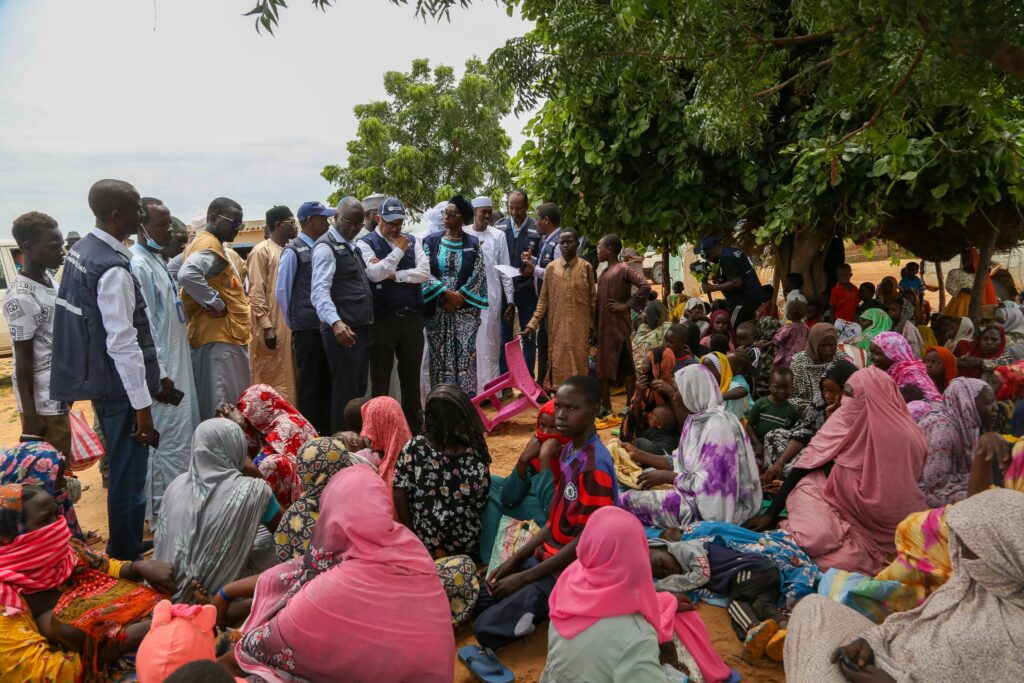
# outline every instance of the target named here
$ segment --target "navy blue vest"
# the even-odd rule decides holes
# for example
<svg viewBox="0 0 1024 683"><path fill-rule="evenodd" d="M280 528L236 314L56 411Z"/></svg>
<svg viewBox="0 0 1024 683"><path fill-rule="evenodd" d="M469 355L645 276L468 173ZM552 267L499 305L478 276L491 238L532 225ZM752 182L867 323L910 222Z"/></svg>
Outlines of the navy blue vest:
<svg viewBox="0 0 1024 683"><path fill-rule="evenodd" d="M537 231L534 220L528 216L518 236L514 235L512 217L505 217L497 222L495 226L504 231L509 252L510 263L516 266L520 265L522 252L530 249L535 255L538 253L541 237ZM529 302L535 303L537 299L537 294L535 290L532 277L517 276L513 278L514 296L514 304L519 305Z"/></svg>
<svg viewBox="0 0 1024 683"><path fill-rule="evenodd" d="M320 321L315 308L311 301L312 257L312 248L300 237L296 237L285 247L294 253L297 265L291 290L291 294L288 306L289 327L294 331L319 330Z"/></svg>
<svg viewBox="0 0 1024 683"><path fill-rule="evenodd" d="M130 272L128 259L91 233L74 245L66 260L55 309L50 395L53 399L66 401L127 399L127 394L119 374L106 349L106 335L97 301L98 282L103 274L111 268L123 268ZM156 350L148 320L145 301L137 282L132 275L135 299L133 322L145 364L147 387L152 395L160 391L160 374Z"/></svg>
<svg viewBox="0 0 1024 683"><path fill-rule="evenodd" d="M335 257L335 271L331 286L331 299L342 322L350 326L368 325L374 323L372 294L365 272L365 265L358 247L348 243L336 241L330 230L317 240L316 245L325 244L331 247ZM321 329L326 329L326 325L321 324Z"/></svg>
<svg viewBox="0 0 1024 683"><path fill-rule="evenodd" d="M390 280L386 280L371 284L374 296L374 310L376 315L390 314L399 311L422 312L423 308L422 285L410 283L400 283ZM394 248L376 230L360 238L364 242L372 249L376 257L381 260L390 255ZM415 253L416 237L407 234L410 243L398 265L396 270L407 270L415 267Z"/></svg>

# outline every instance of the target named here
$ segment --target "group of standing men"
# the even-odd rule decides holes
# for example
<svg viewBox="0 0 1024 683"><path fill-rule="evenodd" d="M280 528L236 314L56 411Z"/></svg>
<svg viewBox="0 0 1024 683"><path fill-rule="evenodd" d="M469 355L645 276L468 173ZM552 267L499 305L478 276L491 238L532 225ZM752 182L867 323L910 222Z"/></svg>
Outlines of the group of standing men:
<svg viewBox="0 0 1024 683"><path fill-rule="evenodd" d="M23 411L23 424L43 439L59 437L70 402L92 400L109 454L109 555L128 561L142 556L144 520L158 524L162 492L189 465L192 434L200 421L214 417L224 404L234 405L251 383L272 385L325 435L345 430L345 408L353 398L388 394L396 360L403 410L413 431L422 427L421 374L424 363L424 292L438 279L436 257L427 257L424 242L433 254L440 234L420 240L402 231L407 212L399 198L388 198L368 206L348 196L333 209L313 200L300 205L297 215L280 205L267 212L266 239L254 248L246 264L230 247L243 224L243 208L230 198L216 198L209 206L204 227L185 246L184 227L158 198L144 197L128 182L102 179L91 187L88 200L96 226L69 249L56 292L48 274L64 260L58 223L44 214L32 212L15 221L14 232L33 278L14 290L30 294L43 328L28 356L29 382L19 382L19 403L61 407L64 421L48 421L48 412ZM616 380L628 357L629 309L645 301L650 285L617 259L621 244L613 235L602 240L597 253L611 265L595 288L594 267L577 256L581 239L573 229L561 230L558 206L543 203L531 219L525 192L515 191L508 196L509 216L491 226L493 206L487 197L474 199L466 249L478 245L486 268L486 292L476 306L482 313L468 349L476 352L476 391L506 369L503 345L513 339L513 322L518 314L527 365L547 387L557 386L567 376L586 373L593 329L600 340L599 378ZM24 311L9 301L5 309L10 325ZM461 221L470 221L468 206Z"/></svg>

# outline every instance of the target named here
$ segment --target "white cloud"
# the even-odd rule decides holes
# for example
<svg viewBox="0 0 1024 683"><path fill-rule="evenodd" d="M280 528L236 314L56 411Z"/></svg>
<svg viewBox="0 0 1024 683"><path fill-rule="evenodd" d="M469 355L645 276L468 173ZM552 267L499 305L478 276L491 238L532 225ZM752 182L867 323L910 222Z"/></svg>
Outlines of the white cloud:
<svg viewBox="0 0 1024 683"><path fill-rule="evenodd" d="M344 162L346 142L356 133L353 105L384 97L382 75L389 70L408 70L413 59L423 57L461 69L467 57L485 57L505 40L528 29L528 25L489 2L478 2L469 11L453 11L451 23L415 19L412 9L381 0L342 0L322 14L307 0L292 0L274 37L256 33L252 19L240 16L255 3L251 0L159 0L155 3L138 0L89 0L85 2L0 0L0 235L8 236L12 219L28 210L41 210L56 217L65 231L87 229L93 222L86 203L87 188L98 178L115 177L131 181L142 193L161 197L177 215L188 219L220 194L239 200L249 218L257 217L274 204L325 198L332 188L318 175L325 164ZM505 124L517 149L524 121L510 115Z"/></svg>

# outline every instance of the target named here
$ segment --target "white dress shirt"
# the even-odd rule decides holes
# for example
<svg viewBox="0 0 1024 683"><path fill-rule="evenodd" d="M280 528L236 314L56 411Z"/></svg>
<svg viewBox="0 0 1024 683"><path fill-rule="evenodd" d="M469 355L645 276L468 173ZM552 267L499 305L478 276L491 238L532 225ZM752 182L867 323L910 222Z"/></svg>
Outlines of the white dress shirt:
<svg viewBox="0 0 1024 683"><path fill-rule="evenodd" d="M387 279L389 275L394 274L396 283L421 284L430 280L431 276L429 261L422 247L422 240L417 239L414 248L415 264L413 268L396 270L405 252L395 247L387 256L379 260L372 248L366 241L360 239L355 242L362 255L366 265L365 272L369 281L376 283ZM378 226L375 232L393 247L393 241L381 234Z"/></svg>
<svg viewBox="0 0 1024 683"><path fill-rule="evenodd" d="M135 284L131 273L128 268L132 255L128 248L108 233L98 228L93 228L92 233L126 259L125 268L114 267L108 270L100 277L97 286L97 301L106 335L106 351L112 360L124 387L130 403L136 411L152 405L152 398L146 382L146 370L142 351L137 338L137 331L133 323L133 316L136 303L135 296Z"/></svg>

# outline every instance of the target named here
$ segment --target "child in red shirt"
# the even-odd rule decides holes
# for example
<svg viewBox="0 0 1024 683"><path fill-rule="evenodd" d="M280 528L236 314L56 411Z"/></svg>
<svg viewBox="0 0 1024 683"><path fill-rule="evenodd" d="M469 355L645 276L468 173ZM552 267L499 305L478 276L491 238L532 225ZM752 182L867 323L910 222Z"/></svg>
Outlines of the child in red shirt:
<svg viewBox="0 0 1024 683"><path fill-rule="evenodd" d="M832 320L857 321L857 309L860 299L859 289L851 283L852 269L849 264L843 263L837 270L838 283L832 288L828 305L832 308Z"/></svg>

